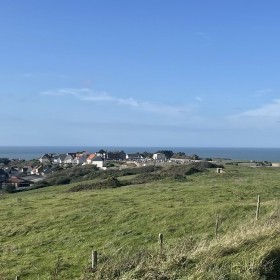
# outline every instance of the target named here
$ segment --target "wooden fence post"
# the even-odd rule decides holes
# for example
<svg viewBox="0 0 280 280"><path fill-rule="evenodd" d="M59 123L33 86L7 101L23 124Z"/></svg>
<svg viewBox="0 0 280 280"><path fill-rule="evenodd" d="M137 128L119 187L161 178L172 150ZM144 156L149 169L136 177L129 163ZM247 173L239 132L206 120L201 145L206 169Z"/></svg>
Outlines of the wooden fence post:
<svg viewBox="0 0 280 280"><path fill-rule="evenodd" d="M19 276L16 276L15 280L20 280Z"/></svg>
<svg viewBox="0 0 280 280"><path fill-rule="evenodd" d="M260 195L258 195L257 200L256 216L255 219L257 221L259 217L260 209Z"/></svg>
<svg viewBox="0 0 280 280"><path fill-rule="evenodd" d="M97 251L92 251L92 270L96 270L97 268Z"/></svg>
<svg viewBox="0 0 280 280"><path fill-rule="evenodd" d="M161 232L159 235L159 242L160 248L162 251L163 247L163 235Z"/></svg>
<svg viewBox="0 0 280 280"><path fill-rule="evenodd" d="M218 214L216 218L215 229L215 237L216 239L218 235L219 221L219 216Z"/></svg>

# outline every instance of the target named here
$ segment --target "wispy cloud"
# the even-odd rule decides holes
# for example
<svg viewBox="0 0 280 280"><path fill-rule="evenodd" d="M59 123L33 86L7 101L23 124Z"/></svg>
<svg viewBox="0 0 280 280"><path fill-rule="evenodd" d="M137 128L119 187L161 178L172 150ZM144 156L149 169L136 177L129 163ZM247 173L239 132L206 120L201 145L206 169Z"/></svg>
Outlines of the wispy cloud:
<svg viewBox="0 0 280 280"><path fill-rule="evenodd" d="M200 96L196 96L195 99L200 102L204 101L203 100Z"/></svg>
<svg viewBox="0 0 280 280"><path fill-rule="evenodd" d="M88 88L78 89L68 88L64 88L66 89L62 89L51 91L46 91L41 93L42 95L49 96L64 97L71 96L78 99L82 101L97 102L107 102L116 104L120 106L125 106L136 109L149 112L161 114L178 116L181 115L191 114L194 110L196 106L195 105L181 106L176 106L158 103L154 103L147 101L140 101L133 98L132 97L128 98L123 98L115 97L111 95L106 92L96 92Z"/></svg>
<svg viewBox="0 0 280 280"><path fill-rule="evenodd" d="M245 111L239 114L230 116L227 118L231 121L239 123L243 125L254 125L257 127L263 126L266 127L279 123L280 117L280 99L276 99L271 102L260 107L255 109Z"/></svg>

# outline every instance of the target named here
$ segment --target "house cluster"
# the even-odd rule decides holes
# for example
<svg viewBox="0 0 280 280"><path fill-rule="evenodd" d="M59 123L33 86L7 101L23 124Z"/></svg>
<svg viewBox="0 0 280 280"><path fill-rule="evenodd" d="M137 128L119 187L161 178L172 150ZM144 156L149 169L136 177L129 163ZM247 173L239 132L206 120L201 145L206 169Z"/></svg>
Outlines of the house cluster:
<svg viewBox="0 0 280 280"><path fill-rule="evenodd" d="M166 154L158 152L153 154L149 154L149 157L139 153L126 153L123 151L108 151L100 150L99 152L93 153L88 153L84 151L80 152L72 152L57 154L48 153L41 156L38 160L38 165L32 166L16 167L18 166L0 168L0 189L11 187L15 188L16 190L20 190L30 186L35 183L43 179L47 175L53 172L58 168L67 166L84 165L94 165L99 168L105 170L107 162L119 161L129 163L133 162L137 165L141 165L150 162L163 162L167 161Z"/></svg>
<svg viewBox="0 0 280 280"><path fill-rule="evenodd" d="M32 168L28 166L26 167L19 168L13 167L5 167L0 169L0 189L5 189L12 188L18 190L20 190L29 187L36 182L36 181L42 179L37 176L32 176L31 174Z"/></svg>
<svg viewBox="0 0 280 280"><path fill-rule="evenodd" d="M89 164L94 165L102 169L106 168L105 166L107 161L125 161L144 162L149 160L162 161L166 161L166 157L164 153L154 153L151 159L145 158L142 154L138 153L125 153L124 151L108 152L103 151L89 154L84 151L82 152L71 153L57 154L44 154L39 160L41 164L41 168L46 165L68 165L66 164L75 165L85 165Z"/></svg>
<svg viewBox="0 0 280 280"><path fill-rule="evenodd" d="M42 168L47 165L48 166L69 165L83 165L90 164L95 165L100 168L102 169L106 168L104 166L105 162L104 155L99 153L88 154L84 151L82 152L71 153L53 154L45 154L41 157L39 159L40 164L40 168Z"/></svg>

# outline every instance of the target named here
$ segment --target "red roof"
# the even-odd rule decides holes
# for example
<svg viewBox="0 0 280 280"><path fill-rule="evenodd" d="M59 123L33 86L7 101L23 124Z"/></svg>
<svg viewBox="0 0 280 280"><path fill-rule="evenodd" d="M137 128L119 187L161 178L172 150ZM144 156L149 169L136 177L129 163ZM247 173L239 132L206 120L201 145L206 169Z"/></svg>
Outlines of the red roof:
<svg viewBox="0 0 280 280"><path fill-rule="evenodd" d="M90 154L87 159L90 160L91 160L96 157L96 154Z"/></svg>

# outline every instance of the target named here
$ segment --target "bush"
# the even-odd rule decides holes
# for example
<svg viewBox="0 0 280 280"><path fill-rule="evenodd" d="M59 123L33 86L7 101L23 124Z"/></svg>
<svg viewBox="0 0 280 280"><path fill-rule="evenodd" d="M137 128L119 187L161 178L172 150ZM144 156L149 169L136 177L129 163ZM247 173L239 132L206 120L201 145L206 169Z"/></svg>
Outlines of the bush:
<svg viewBox="0 0 280 280"><path fill-rule="evenodd" d="M12 161L7 158L0 158L0 163L4 163L2 164L7 165Z"/></svg>
<svg viewBox="0 0 280 280"><path fill-rule="evenodd" d="M261 279L270 279L275 280L280 279L280 247L275 247L277 248L273 248L269 251L267 253L264 257L261 263L259 271Z"/></svg>
<svg viewBox="0 0 280 280"><path fill-rule="evenodd" d="M69 189L70 192L75 192L87 190L103 189L108 188L116 188L122 186L121 182L116 178L114 176L103 181L101 181L94 183L86 183L77 185Z"/></svg>
<svg viewBox="0 0 280 280"><path fill-rule="evenodd" d="M36 183L32 186L32 190L34 188L41 188L50 186L50 184L45 180L41 180L43 181L40 181Z"/></svg>
<svg viewBox="0 0 280 280"><path fill-rule="evenodd" d="M106 183L107 185L113 187L111 188L116 188L121 186L121 185L120 181L116 178L114 177L112 177L108 179Z"/></svg>
<svg viewBox="0 0 280 280"><path fill-rule="evenodd" d="M62 185L69 184L71 181L71 179L66 177L62 177L57 179L56 178L55 185Z"/></svg>
<svg viewBox="0 0 280 280"><path fill-rule="evenodd" d="M2 186L4 187L2 188L4 192L11 193L17 192L16 191L16 187L15 186L11 184L7 184L6 186Z"/></svg>

